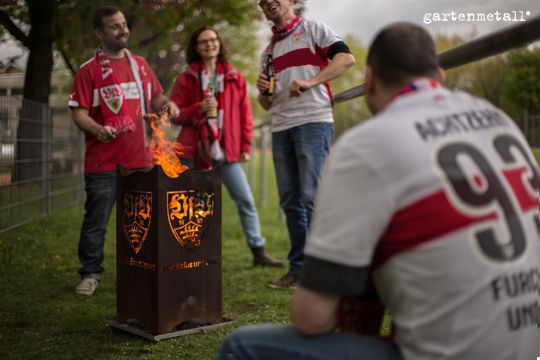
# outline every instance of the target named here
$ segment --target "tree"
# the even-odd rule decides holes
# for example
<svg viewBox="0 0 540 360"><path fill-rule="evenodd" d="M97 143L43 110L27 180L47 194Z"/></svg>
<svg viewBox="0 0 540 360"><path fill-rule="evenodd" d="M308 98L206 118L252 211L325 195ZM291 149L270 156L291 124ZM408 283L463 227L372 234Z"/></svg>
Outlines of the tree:
<svg viewBox="0 0 540 360"><path fill-rule="evenodd" d="M497 107L503 107L503 88L505 79L504 75L506 70L507 63L505 55L498 55L481 61L474 63L472 74L472 82L470 92L487 100Z"/></svg>
<svg viewBox="0 0 540 360"><path fill-rule="evenodd" d="M6 10L0 10L0 22L11 35L22 45L29 50L29 56L25 76L25 85L23 91L23 97L30 100L48 103L48 98L50 91L50 80L53 63L53 45L56 40L57 35L54 30L54 23L57 6L57 0L25 0L26 5L24 7L20 1L9 1L10 5L6 6ZM27 26L21 23L26 22L31 25L28 32L23 31Z"/></svg>
<svg viewBox="0 0 540 360"><path fill-rule="evenodd" d="M13 2L17 8L4 10L0 10L0 23L25 47L30 51L26 68L23 95L24 99L42 103L48 103L51 76L53 64L53 45L56 39L54 28L54 20L57 4L56 0L26 0L26 9L21 8L19 2ZM35 178L42 175L41 157L43 145L41 141L43 133L42 122L48 119L47 115L42 107L32 102L24 101L22 107L17 132L17 140L16 155L17 161L13 171L13 181ZM27 35L8 14L11 9L11 14L17 14L22 18L27 18L31 26Z"/></svg>
<svg viewBox="0 0 540 360"><path fill-rule="evenodd" d="M505 95L517 106L530 112L540 112L540 46L532 49L524 48L516 50L510 52L508 58L508 65L505 80Z"/></svg>

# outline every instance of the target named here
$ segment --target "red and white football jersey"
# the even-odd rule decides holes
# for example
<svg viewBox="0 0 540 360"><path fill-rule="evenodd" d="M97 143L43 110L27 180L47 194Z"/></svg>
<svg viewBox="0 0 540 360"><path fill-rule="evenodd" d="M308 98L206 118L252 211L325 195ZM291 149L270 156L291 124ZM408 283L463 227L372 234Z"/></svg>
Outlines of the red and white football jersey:
<svg viewBox="0 0 540 360"><path fill-rule="evenodd" d="M120 96L116 96L114 100L126 102L128 114L133 118L135 126L134 131L124 133L107 143L103 143L91 136L86 136L85 143L86 147L85 156L85 173L90 173L106 171L115 171L117 162L129 169L151 166L152 158L148 146L148 141L142 117L144 113L141 109L139 92L127 58L118 59L111 59L110 64L119 83ZM96 74L95 57L81 66L74 79L72 90L68 103L70 108L84 108L88 110L90 117L99 124L104 124L104 119L100 107L99 96L104 98L103 104L115 104L107 98L110 92L95 88L95 78ZM162 87L149 65L143 58L133 55L138 63L140 70L140 75L146 82L145 95L149 101L163 93Z"/></svg>
<svg viewBox="0 0 540 360"><path fill-rule="evenodd" d="M352 267L372 266L374 279L382 300L390 310L396 332L395 337L405 358L417 360L427 359L522 360L537 359L539 346L540 299L540 259L539 178L537 164L521 132L509 117L486 101L440 87L429 88L398 97L381 113L343 135L332 150L319 189L316 207L305 255Z"/></svg>
<svg viewBox="0 0 540 360"><path fill-rule="evenodd" d="M294 98L290 97L288 89L293 80L306 80L317 76L329 63L326 56L328 50L331 45L342 40L333 30L323 23L311 20L302 20L301 24L290 35L274 44L272 53L273 59L273 68L276 74L276 91L272 98L272 106L270 110L272 117L272 132L281 131L308 123L317 122L333 122L332 105L332 97L329 83L319 85L302 94L302 96Z"/></svg>

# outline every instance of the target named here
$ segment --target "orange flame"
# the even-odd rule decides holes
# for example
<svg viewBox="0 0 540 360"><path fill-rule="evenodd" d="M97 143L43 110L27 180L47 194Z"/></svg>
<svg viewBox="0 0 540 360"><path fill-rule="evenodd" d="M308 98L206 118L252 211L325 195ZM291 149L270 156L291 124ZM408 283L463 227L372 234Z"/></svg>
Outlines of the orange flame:
<svg viewBox="0 0 540 360"><path fill-rule="evenodd" d="M184 171L188 170L188 167L181 163L180 158L183 154L181 143L174 142L174 143L167 140L163 128L171 126L167 121L167 112L163 112L158 115L156 114L146 114L145 118L150 124L153 131L150 144L150 149L152 153L155 164L160 165L165 173L172 178L178 177Z"/></svg>

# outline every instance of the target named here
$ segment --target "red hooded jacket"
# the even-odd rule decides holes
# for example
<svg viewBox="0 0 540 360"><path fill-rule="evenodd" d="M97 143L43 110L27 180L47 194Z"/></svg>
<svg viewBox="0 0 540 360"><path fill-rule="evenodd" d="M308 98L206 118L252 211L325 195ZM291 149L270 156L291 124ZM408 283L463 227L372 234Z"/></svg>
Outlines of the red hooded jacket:
<svg viewBox="0 0 540 360"><path fill-rule="evenodd" d="M220 98L223 103L219 106L224 110L223 123L223 133L220 143L225 154L227 162L237 162L241 160L241 152L250 153L253 130L253 117L245 79L241 73L230 64L224 63L225 68L224 91ZM175 102L180 109L180 116L172 121L176 124L183 126L176 140L183 145L184 158L196 159L197 151L197 143L200 137L200 126L206 123L206 117L201 110L201 95L198 70L201 62L195 62L190 65L190 69L177 76L170 99Z"/></svg>

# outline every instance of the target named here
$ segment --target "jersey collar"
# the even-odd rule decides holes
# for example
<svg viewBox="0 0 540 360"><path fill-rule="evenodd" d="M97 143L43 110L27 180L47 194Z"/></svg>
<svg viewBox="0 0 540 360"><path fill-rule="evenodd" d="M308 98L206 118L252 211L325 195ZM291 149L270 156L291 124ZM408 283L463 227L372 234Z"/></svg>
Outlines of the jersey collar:
<svg viewBox="0 0 540 360"><path fill-rule="evenodd" d="M440 83L434 79L425 77L426 78L421 78L416 80L410 84L404 87L400 90L394 95L392 96L391 101L393 101L402 96L412 93L428 89L439 88L443 86Z"/></svg>

